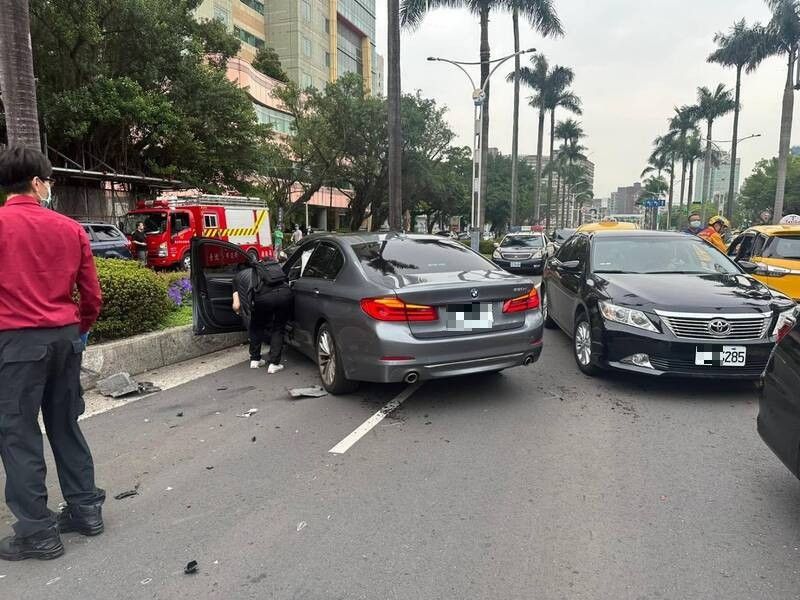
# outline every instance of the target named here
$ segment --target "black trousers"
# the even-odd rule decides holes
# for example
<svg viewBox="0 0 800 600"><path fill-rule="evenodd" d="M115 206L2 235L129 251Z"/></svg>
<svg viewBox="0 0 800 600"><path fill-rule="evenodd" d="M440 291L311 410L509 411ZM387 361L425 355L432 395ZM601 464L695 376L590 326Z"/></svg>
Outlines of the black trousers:
<svg viewBox="0 0 800 600"><path fill-rule="evenodd" d="M286 324L289 318L292 302L292 294L288 287L280 287L275 290L261 295L257 298L254 309L250 317L250 323L248 331L250 344L250 360L260 360L262 356L262 346L269 334L270 340L269 360L270 364L279 364L281 360Z"/></svg>
<svg viewBox="0 0 800 600"><path fill-rule="evenodd" d="M48 508L43 440L37 417L41 409L46 432L54 456L63 497L69 505L99 505L105 500L105 492L95 487L94 466L90 450L77 422L85 408L80 383L80 368L83 349L77 325L60 328L0 331L0 452L6 475L5 502L18 521L13 527L18 536L27 536L55 525L55 516Z"/></svg>

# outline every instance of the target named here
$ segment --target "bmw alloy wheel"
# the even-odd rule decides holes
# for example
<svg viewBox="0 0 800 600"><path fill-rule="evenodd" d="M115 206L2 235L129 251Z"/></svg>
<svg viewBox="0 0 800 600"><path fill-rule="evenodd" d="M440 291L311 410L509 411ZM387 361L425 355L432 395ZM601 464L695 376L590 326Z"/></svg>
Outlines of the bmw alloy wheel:
<svg viewBox="0 0 800 600"><path fill-rule="evenodd" d="M324 329L320 333L317 344L318 364L321 377L326 386L334 386L336 377L336 351L332 336L328 330Z"/></svg>

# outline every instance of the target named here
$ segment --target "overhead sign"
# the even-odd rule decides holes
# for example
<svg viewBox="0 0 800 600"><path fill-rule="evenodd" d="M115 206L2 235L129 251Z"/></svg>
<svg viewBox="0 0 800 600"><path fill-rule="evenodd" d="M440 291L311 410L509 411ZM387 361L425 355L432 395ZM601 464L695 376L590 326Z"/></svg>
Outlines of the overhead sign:
<svg viewBox="0 0 800 600"><path fill-rule="evenodd" d="M665 200L656 198L645 198L640 201L641 205L648 208L663 207L665 206Z"/></svg>

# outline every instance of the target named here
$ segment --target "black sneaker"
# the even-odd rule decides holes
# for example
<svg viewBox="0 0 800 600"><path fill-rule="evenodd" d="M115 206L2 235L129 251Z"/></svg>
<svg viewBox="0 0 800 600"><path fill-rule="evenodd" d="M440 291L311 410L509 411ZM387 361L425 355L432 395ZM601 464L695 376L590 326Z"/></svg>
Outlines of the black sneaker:
<svg viewBox="0 0 800 600"><path fill-rule="evenodd" d="M104 526L101 505L88 505L78 506L68 505L62 509L57 518L58 529L60 533L78 532L86 536L95 536L104 532Z"/></svg>
<svg viewBox="0 0 800 600"><path fill-rule="evenodd" d="M32 558L43 560L49 560L57 558L63 555L65 551L57 527L52 527L27 537L10 536L0 540L0 560L17 561Z"/></svg>

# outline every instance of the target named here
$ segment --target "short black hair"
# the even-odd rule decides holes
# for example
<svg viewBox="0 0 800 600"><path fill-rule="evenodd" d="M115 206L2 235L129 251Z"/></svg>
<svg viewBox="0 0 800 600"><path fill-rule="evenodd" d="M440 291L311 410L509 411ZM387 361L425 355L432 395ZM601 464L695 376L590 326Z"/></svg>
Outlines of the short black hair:
<svg viewBox="0 0 800 600"><path fill-rule="evenodd" d="M6 192L12 194L22 193L30 191L32 186L32 180L36 177L43 179L49 179L52 174L52 166L49 160L41 151L26 147L18 146L13 146L0 153L0 187Z"/></svg>
<svg viewBox="0 0 800 600"><path fill-rule="evenodd" d="M136 224L137 229L139 225L140 225L144 226L144 222L142 221L137 221Z"/></svg>

